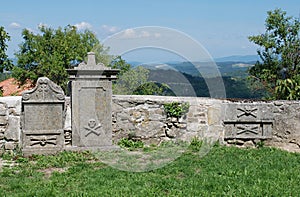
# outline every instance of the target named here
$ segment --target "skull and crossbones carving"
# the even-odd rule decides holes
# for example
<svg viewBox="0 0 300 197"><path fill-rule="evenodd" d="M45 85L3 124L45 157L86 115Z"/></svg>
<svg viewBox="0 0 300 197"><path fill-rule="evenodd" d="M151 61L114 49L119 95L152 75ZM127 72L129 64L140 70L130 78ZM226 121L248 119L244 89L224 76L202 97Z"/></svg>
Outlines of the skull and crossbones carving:
<svg viewBox="0 0 300 197"><path fill-rule="evenodd" d="M90 131L84 136L86 137L90 135L90 134L94 134L98 136L101 134L101 133L96 130L98 130L103 126L99 123L97 126L96 121L95 119L90 119L88 123L88 126L83 127L88 131Z"/></svg>
<svg viewBox="0 0 300 197"><path fill-rule="evenodd" d="M44 136L38 136L34 137L31 137L30 140L30 146L38 145L42 146L46 146L47 144L51 144L56 145L56 143L57 137L55 136L48 136L50 137Z"/></svg>
<svg viewBox="0 0 300 197"><path fill-rule="evenodd" d="M237 117L239 118L243 116L253 116L255 118L258 116L255 114L257 110L257 108L252 108L248 106L245 106L245 108L238 108L236 109L240 111L243 113L238 114Z"/></svg>
<svg viewBox="0 0 300 197"><path fill-rule="evenodd" d="M257 135L258 133L258 128L260 127L256 126L250 126L246 125L243 125L236 127L241 130L237 132L238 135L244 133L252 133Z"/></svg>

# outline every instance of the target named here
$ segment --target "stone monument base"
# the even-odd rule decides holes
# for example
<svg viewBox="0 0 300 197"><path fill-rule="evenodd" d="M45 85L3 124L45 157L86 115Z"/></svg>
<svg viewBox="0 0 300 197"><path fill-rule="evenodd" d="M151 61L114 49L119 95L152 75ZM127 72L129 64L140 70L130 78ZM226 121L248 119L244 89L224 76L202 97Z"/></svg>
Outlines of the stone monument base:
<svg viewBox="0 0 300 197"><path fill-rule="evenodd" d="M110 146L106 146L90 147L78 147L74 146L70 147L65 147L64 150L69 151L89 151L93 152L102 151L106 151L119 150L120 148L119 146L111 145Z"/></svg>

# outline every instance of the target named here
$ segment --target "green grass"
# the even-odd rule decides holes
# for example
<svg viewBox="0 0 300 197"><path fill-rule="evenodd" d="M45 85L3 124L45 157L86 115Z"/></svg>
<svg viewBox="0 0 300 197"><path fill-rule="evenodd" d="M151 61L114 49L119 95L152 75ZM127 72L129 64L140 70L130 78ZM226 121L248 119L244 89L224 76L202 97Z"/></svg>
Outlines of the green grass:
<svg viewBox="0 0 300 197"><path fill-rule="evenodd" d="M55 156L36 156L29 158L4 156L8 159L14 160L18 164L11 167L5 166L0 169L0 196L298 196L300 189L300 154L291 153L271 148L264 147L257 149L242 149L231 147L215 146L207 155L201 158L194 148L188 150L174 161L162 168L145 172L131 172L118 170L98 161L97 157L93 154L89 152L78 153L72 152L63 152Z"/></svg>

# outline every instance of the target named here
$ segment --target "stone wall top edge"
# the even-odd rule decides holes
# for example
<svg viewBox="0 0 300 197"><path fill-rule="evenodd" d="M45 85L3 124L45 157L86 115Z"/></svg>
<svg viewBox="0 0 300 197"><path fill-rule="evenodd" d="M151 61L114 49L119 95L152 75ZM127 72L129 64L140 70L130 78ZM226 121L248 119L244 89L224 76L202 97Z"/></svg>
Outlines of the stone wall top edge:
<svg viewBox="0 0 300 197"><path fill-rule="evenodd" d="M22 98L22 96L3 96L5 97L0 97L0 101L14 100L21 100Z"/></svg>
<svg viewBox="0 0 300 197"><path fill-rule="evenodd" d="M281 104L279 103L286 104L300 104L300 100L264 100L244 99L233 99L227 98L221 99L206 97L183 97L165 96L145 95L113 95L112 99L114 100L125 101L131 100L138 101L142 102L145 101L166 102L184 102L196 103L198 102L211 104L210 103L216 104L217 103L229 104L234 103L244 104L243 103L247 104L251 103L256 104Z"/></svg>
<svg viewBox="0 0 300 197"><path fill-rule="evenodd" d="M244 99L222 99L223 101L223 103L245 103L250 104L248 103L259 104L265 104L263 103L270 104L281 104L279 103L284 104L300 104L300 100L260 100Z"/></svg>
<svg viewBox="0 0 300 197"><path fill-rule="evenodd" d="M114 100L128 100L145 101L149 100L156 101L161 101L166 102L171 101L169 102L176 101L180 102L189 101L189 102L196 101L216 102L227 103L270 103L281 104L279 103L286 104L300 104L300 100L262 100L242 99L233 99L227 98L221 99L206 97L184 97L166 96L146 95L113 95L112 98ZM0 97L0 102L15 101L20 101L22 100L22 96L6 96L4 97ZM65 96L65 100L70 100L70 96Z"/></svg>
<svg viewBox="0 0 300 197"><path fill-rule="evenodd" d="M217 103L215 102L221 103L221 100L207 97L183 97L165 96L146 95L113 95L112 99L114 100L123 101L128 101L130 100L143 102L147 101L164 102L188 102L191 104L199 102L204 103L208 103L212 102Z"/></svg>

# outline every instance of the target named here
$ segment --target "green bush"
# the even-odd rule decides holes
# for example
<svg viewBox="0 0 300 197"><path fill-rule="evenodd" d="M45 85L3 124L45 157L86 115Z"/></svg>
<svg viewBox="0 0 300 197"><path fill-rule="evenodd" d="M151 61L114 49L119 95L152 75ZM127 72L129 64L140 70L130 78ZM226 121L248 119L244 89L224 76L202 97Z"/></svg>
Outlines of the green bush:
<svg viewBox="0 0 300 197"><path fill-rule="evenodd" d="M135 140L127 138L122 138L118 143L119 146L124 148L128 148L130 150L139 149L137 148L142 148L144 147L144 143L143 142L139 140Z"/></svg>
<svg viewBox="0 0 300 197"><path fill-rule="evenodd" d="M167 115L167 116L172 117L180 117L184 115L188 112L190 104L186 102L185 103L173 102L172 103L168 103L164 104L164 109Z"/></svg>
<svg viewBox="0 0 300 197"><path fill-rule="evenodd" d="M200 151L201 147L202 147L203 141L198 138L199 137L196 137L192 138L192 139L190 143L189 149L191 149L193 151Z"/></svg>

